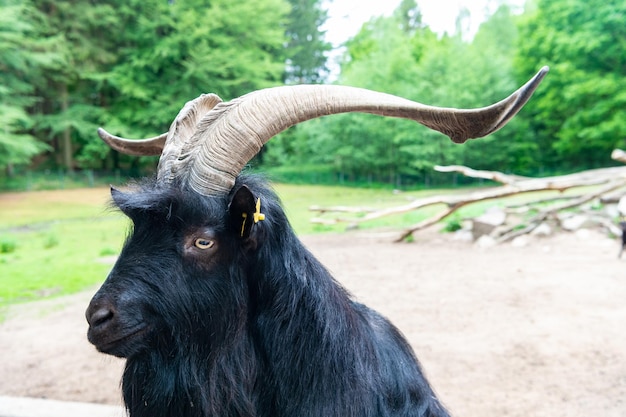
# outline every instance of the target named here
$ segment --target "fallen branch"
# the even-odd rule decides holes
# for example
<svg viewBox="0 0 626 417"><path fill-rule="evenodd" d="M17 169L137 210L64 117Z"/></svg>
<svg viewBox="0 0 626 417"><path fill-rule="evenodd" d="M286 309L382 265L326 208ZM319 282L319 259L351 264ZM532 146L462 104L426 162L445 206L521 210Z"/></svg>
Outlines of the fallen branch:
<svg viewBox="0 0 626 417"><path fill-rule="evenodd" d="M483 201L496 199L524 193L546 191L557 191L561 193L572 188L588 186L604 186L597 191L577 196L558 196L541 199L512 207L519 208L561 200L568 200L563 203L541 211L529 220L529 225L520 230L518 225L512 226L499 236L501 242L531 231L552 214L568 208L576 207L626 185L626 167L614 167L589 170L567 175L537 178L506 174L496 171L477 170L463 166L455 165L453 166L436 166L435 170L442 172L458 172L470 177L492 180L504 185L470 193L451 195L442 195L419 199L403 205L379 210L360 208L336 207L325 208L321 207L310 208L321 213L336 212L363 214L363 216L350 218L337 217L332 219L314 218L311 222L326 224L348 223L354 227L362 223L393 215L401 214L434 205L444 205L444 209L435 215L407 228L400 233L396 241L404 240L415 232L437 223L464 206ZM616 149L612 154L613 159L626 163L626 152Z"/></svg>
<svg viewBox="0 0 626 417"><path fill-rule="evenodd" d="M486 192L472 193L466 196L457 196L439 197L439 202L448 204L449 209L430 218L407 228L400 234L396 241L403 241L415 232L430 226L447 217L459 208L476 202L506 197L513 195L532 192L556 190L562 192L568 189L577 187L602 184L610 181L610 177L606 174L610 171L602 170L603 175L599 178L589 178L588 173L577 175L569 175L562 179L558 179L558 177L551 177L546 181L541 181L537 179L524 180L514 184L507 185L490 190ZM622 178L626 178L626 167L620 167L620 170L611 170L612 177ZM382 213L376 212L370 215L371 218ZM393 211L388 208L387 213ZM406 211L407 205L402 209ZM412 204L416 205L419 201Z"/></svg>
<svg viewBox="0 0 626 417"><path fill-rule="evenodd" d="M539 213L529 220L530 225L527 227L528 231L522 230L515 230L518 226L511 226L507 229L501 232L501 234L496 240L497 243L505 242L523 234L528 233L548 218L556 215L557 212L577 207L598 198L602 195L626 186L626 180L621 179L613 181L606 186L596 191L580 197L574 200L540 211ZM535 227L530 228L533 224Z"/></svg>
<svg viewBox="0 0 626 417"><path fill-rule="evenodd" d="M480 178L486 178L486 173L492 174L503 183L516 186L525 189L541 188L547 190L565 191L567 189L580 186L591 186L605 183L615 178L626 177L626 167L617 167L594 169L566 175L538 178L521 177L517 176L509 175L493 171L477 171L467 167L461 166L450 166L448 167L439 167L439 169L445 168L447 172L458 172L471 177Z"/></svg>
<svg viewBox="0 0 626 417"><path fill-rule="evenodd" d="M506 174L496 171L475 170L468 167L458 165L444 166L436 165L433 170L440 172L459 172L469 177L486 179L505 184L514 184L524 180L528 180L532 178Z"/></svg>
<svg viewBox="0 0 626 417"><path fill-rule="evenodd" d="M411 227L407 230L408 234L428 226L437 218L440 220L467 204L509 196L522 193L541 191L564 191L570 188L607 183L607 178L577 182L571 180L547 183L536 180L522 181L518 183L463 195L445 195L419 199L407 204L371 212L359 218L336 218L329 221L316 218L311 221L316 223L335 224L344 222L354 224L358 224L388 216L410 212L422 208L434 205L442 204L448 207L443 217L439 214L432 218ZM622 172L626 177L626 166Z"/></svg>

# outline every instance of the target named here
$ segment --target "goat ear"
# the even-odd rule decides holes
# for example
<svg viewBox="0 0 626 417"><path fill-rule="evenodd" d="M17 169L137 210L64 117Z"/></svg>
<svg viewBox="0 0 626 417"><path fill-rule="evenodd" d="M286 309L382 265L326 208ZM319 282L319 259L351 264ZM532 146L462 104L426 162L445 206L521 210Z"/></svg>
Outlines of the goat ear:
<svg viewBox="0 0 626 417"><path fill-rule="evenodd" d="M119 190L112 185L110 187L110 192L113 199L115 201L120 198L123 194L123 192Z"/></svg>
<svg viewBox="0 0 626 417"><path fill-rule="evenodd" d="M255 204L255 198L252 192L246 185L242 185L233 195L229 204L228 209L231 227L234 232L243 239L248 239L254 224Z"/></svg>
<svg viewBox="0 0 626 417"><path fill-rule="evenodd" d="M116 206L121 208L126 200L126 194L118 189L111 185L110 187L110 191L111 195L113 201Z"/></svg>

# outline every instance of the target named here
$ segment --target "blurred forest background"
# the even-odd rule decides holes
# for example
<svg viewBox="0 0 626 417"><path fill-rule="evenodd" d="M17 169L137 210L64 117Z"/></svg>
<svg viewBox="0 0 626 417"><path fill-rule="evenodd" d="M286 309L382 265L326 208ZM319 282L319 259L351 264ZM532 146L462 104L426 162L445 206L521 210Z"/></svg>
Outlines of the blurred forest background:
<svg viewBox="0 0 626 417"><path fill-rule="evenodd" d="M0 0L0 189L32 189L45 186L45 176L81 177L93 182L100 178L138 176L152 173L158 159L129 157L110 150L95 135L99 125L122 137L146 138L165 132L182 105L202 93L214 92L226 101L255 89L293 83L337 83L387 92L427 104L471 108L493 103L507 96L545 64L552 69L526 108L505 128L487 138L460 146L413 122L359 114L346 114L313 120L290 129L271 141L251 165L281 181L319 183L384 184L395 187L418 187L456 183L467 179L432 171L433 165L462 164L475 168L538 176L612 165L610 154L614 148L626 148L626 2L619 0L528 0L522 13L516 13L502 0L473 37L465 31L467 14L459 13L456 32L438 35L424 24L417 1L403 0L392 16L371 19L340 50L340 63L327 61L332 48L321 29L328 16L323 0L110 0L102 3L90 0ZM333 65L338 65L335 76L328 78Z"/></svg>

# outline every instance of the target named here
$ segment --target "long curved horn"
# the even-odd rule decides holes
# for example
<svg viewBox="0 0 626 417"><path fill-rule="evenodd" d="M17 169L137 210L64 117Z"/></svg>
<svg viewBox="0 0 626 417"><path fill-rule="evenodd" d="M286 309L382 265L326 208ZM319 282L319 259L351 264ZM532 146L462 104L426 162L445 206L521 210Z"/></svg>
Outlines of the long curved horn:
<svg viewBox="0 0 626 417"><path fill-rule="evenodd" d="M162 134L152 138L142 139L129 139L116 136L111 134L102 128L98 128L98 134L104 142L108 144L111 148L125 154L136 156L145 156L166 155L171 152L176 153L176 149L182 146L182 144L189 140L195 130L196 125L200 118L222 100L216 94L203 94L195 99L186 103L172 123L168 131Z"/></svg>
<svg viewBox="0 0 626 417"><path fill-rule="evenodd" d="M327 115L349 112L361 112L393 117L410 119L447 135L455 142L462 143L471 138L483 137L500 129L523 107L546 74L549 68L544 67L528 82L504 100L487 107L469 110L428 106L395 96L357 88L332 85L308 85L276 87L253 92L232 101L218 104L199 121L196 132L180 149L180 153L161 156L159 174L169 175L169 179L179 177L196 191L205 195L225 194L231 190L239 173L267 141L280 132L300 122ZM167 165L168 170L161 170L161 164Z"/></svg>
<svg viewBox="0 0 626 417"><path fill-rule="evenodd" d="M111 134L102 128L98 128L98 134L102 140L108 144L112 149L125 154L136 156L149 156L160 155L166 142L167 132L158 136L152 138L137 140L122 138Z"/></svg>

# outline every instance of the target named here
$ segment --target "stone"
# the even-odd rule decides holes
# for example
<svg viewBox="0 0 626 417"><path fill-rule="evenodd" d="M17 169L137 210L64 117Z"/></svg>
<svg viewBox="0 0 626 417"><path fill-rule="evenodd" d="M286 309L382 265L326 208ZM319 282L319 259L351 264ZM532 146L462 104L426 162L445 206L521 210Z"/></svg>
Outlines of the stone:
<svg viewBox="0 0 626 417"><path fill-rule="evenodd" d="M467 242L472 242L474 239L473 234L471 230L464 229L460 229L453 233L452 240L456 241Z"/></svg>
<svg viewBox="0 0 626 417"><path fill-rule="evenodd" d="M530 234L533 236L544 237L551 236L553 232L552 227L546 223L542 223L536 227Z"/></svg>
<svg viewBox="0 0 626 417"><path fill-rule="evenodd" d="M497 207L493 207L488 209L485 213L477 217L473 220L472 231L475 240L482 236L491 234L495 228L504 224L506 220L506 214L503 209Z"/></svg>
<svg viewBox="0 0 626 417"><path fill-rule="evenodd" d="M483 235L478 238L475 243L477 247L484 248L489 248L493 247L497 245L497 243L494 238L491 237L487 235Z"/></svg>
<svg viewBox="0 0 626 417"><path fill-rule="evenodd" d="M564 230L571 231L576 231L586 227L589 227L594 225L589 216L584 215L580 214L577 214L570 217L565 218L561 220L561 226Z"/></svg>
<svg viewBox="0 0 626 417"><path fill-rule="evenodd" d="M529 245L530 244L530 240L528 236L522 235L523 236L518 236L511 241L511 245L514 247L525 247Z"/></svg>

